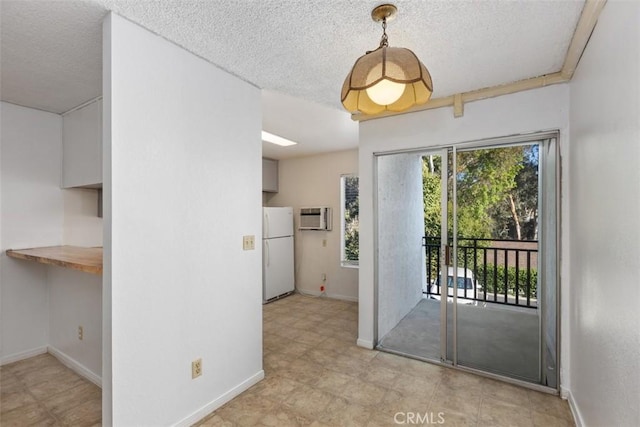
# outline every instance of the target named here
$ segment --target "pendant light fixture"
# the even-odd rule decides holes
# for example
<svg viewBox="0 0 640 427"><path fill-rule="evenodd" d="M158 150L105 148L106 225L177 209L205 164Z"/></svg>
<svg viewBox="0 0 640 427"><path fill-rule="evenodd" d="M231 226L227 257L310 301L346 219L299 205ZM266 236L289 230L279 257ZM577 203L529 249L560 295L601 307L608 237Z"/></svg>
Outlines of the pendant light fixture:
<svg viewBox="0 0 640 427"><path fill-rule="evenodd" d="M386 31L387 22L395 17L398 8L391 4L384 4L374 8L371 14L373 20L382 23L383 34L378 48L365 54L356 60L342 87L341 100L344 108L353 113L376 114L386 110L397 112L403 111L415 105L420 105L425 103L430 99L433 89L431 77L428 70L411 50L404 48L389 47Z"/></svg>

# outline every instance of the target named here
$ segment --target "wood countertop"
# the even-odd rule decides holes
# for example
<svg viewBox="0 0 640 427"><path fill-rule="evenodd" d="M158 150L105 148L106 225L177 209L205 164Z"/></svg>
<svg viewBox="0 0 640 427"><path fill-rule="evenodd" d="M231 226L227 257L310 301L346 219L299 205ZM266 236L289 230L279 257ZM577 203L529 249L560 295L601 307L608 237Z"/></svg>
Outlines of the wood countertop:
<svg viewBox="0 0 640 427"><path fill-rule="evenodd" d="M97 275L101 275L103 270L103 247L93 247L89 248L85 247L69 246L54 246L52 247L43 247L6 251L7 256L18 259L33 261L40 263L68 268Z"/></svg>

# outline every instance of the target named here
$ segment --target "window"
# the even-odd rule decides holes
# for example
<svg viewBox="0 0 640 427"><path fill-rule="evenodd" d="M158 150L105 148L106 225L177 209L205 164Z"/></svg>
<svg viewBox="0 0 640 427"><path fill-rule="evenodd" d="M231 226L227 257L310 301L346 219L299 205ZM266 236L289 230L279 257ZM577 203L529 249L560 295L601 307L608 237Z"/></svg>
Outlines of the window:
<svg viewBox="0 0 640 427"><path fill-rule="evenodd" d="M354 175L345 175L341 177L341 208L340 213L341 235L341 266L354 267L358 266L359 256L359 201L358 176Z"/></svg>

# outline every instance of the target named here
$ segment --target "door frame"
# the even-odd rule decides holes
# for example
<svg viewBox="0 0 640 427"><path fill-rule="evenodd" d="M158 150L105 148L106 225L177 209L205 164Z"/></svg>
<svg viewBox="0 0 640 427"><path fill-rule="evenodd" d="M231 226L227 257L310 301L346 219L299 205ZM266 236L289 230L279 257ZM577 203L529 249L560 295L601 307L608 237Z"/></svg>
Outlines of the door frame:
<svg viewBox="0 0 640 427"><path fill-rule="evenodd" d="M388 349L382 349L383 351L475 374L551 394L559 394L561 387L560 379L561 363L561 324L562 320L561 311L561 277L560 273L561 243L561 221L562 217L561 192L562 185L561 172L560 131L555 130L543 131L488 138L415 148L373 152L373 205L374 253L373 338L374 350L379 348L378 324L379 314L379 278L378 265L379 255L378 232L379 207L378 192L378 161L380 157L396 154L427 153L442 155L445 151L453 150L455 167L455 154L458 150L465 151L473 149L492 148L514 146L529 142L551 139L556 140L553 147L555 159L554 171L555 177L555 243L555 307L556 325L555 329L556 387L554 388L509 377L473 368L462 366L445 358L440 360L425 358ZM447 346L446 341L446 329L441 327L441 348L440 353L446 355ZM441 323L444 316L446 326L446 298L441 298ZM456 303L454 299L453 336L454 342L456 328L455 307ZM443 218L441 230L446 234L447 219ZM446 192L442 191L443 203L445 203ZM454 255L458 240L454 238ZM441 274L446 275L446 270L441 267ZM446 168L442 168L442 173L446 173ZM445 339L443 346L442 339L443 334ZM446 204L441 208L446 211ZM456 352L454 343L454 358ZM447 184L443 181L443 186Z"/></svg>

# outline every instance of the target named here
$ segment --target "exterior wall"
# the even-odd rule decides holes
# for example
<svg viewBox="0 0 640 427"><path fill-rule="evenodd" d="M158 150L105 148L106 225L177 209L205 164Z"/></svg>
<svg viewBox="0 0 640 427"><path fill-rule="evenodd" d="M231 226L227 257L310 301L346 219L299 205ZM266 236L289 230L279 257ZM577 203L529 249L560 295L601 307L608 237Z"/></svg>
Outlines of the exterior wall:
<svg viewBox="0 0 640 427"><path fill-rule="evenodd" d="M424 234L424 216L421 156L416 154L395 154L387 156L382 156L377 159L378 187L377 197L378 237L378 336L380 340L399 323L416 305L422 297L422 290L426 280L424 252L422 241Z"/></svg>
<svg viewBox="0 0 640 427"><path fill-rule="evenodd" d="M570 344L571 356L569 367L571 374L570 401L579 426L611 425L635 425L640 418L640 373L640 312L637 305L640 300L640 233L637 222L640 217L640 37L640 2L609 2L605 6L571 83L571 158L570 162L571 212L569 219L571 254Z"/></svg>
<svg viewBox="0 0 640 427"><path fill-rule="evenodd" d="M330 297L355 301L358 299L358 268L342 267L340 263L341 256L340 209L340 175L358 174L358 154L356 150L349 150L299 158L279 160L279 192L271 196L267 196L267 206L292 206L298 215L300 207L321 206L330 206L333 211L333 231L302 231L295 228L295 248L296 288L303 293L318 295L322 284L322 274L326 274L326 295ZM326 240L326 247L322 244Z"/></svg>

